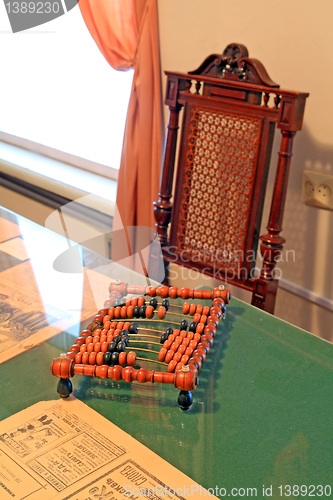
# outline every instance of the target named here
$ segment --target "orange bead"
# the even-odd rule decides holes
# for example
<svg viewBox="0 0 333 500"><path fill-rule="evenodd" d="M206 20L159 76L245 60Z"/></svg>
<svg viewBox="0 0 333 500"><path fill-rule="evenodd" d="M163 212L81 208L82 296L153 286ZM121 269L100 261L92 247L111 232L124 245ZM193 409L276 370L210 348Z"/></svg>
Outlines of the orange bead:
<svg viewBox="0 0 333 500"><path fill-rule="evenodd" d="M210 324L206 326L205 325L204 333L207 334L211 335L213 338L216 334L216 329L214 325Z"/></svg>
<svg viewBox="0 0 333 500"><path fill-rule="evenodd" d="M194 365L199 371L202 365L202 360L201 358L197 356L193 356L193 357L189 359L188 365Z"/></svg>
<svg viewBox="0 0 333 500"><path fill-rule="evenodd" d="M82 355L85 351L86 353L87 346L86 344L82 344L84 345L80 346L80 352Z"/></svg>
<svg viewBox="0 0 333 500"><path fill-rule="evenodd" d="M118 361L120 365L125 366L127 363L127 353L124 351L123 353L122 351L119 355Z"/></svg>
<svg viewBox="0 0 333 500"><path fill-rule="evenodd" d="M222 313L222 312L220 308L218 307L212 307L210 310L210 315L215 316L219 319L220 317L221 319Z"/></svg>
<svg viewBox="0 0 333 500"><path fill-rule="evenodd" d="M169 287L166 286L162 286L160 289L160 295L162 298L166 298L169 297ZM157 290L156 291L157 293Z"/></svg>
<svg viewBox="0 0 333 500"><path fill-rule="evenodd" d="M94 344L94 352L96 353L100 352L101 348L101 344L102 343L98 342Z"/></svg>
<svg viewBox="0 0 333 500"><path fill-rule="evenodd" d="M121 309L120 314L121 318L126 319L128 316L127 308L128 307L125 306L121 307Z"/></svg>
<svg viewBox="0 0 333 500"><path fill-rule="evenodd" d="M215 316L209 316L207 320L207 325L211 325L210 324L216 327L217 327L219 323L219 319Z"/></svg>
<svg viewBox="0 0 333 500"><path fill-rule="evenodd" d="M190 341L190 338L186 338L188 337L184 338L181 345L184 346L185 346L185 348L189 345Z"/></svg>
<svg viewBox="0 0 333 500"><path fill-rule="evenodd" d="M210 310L209 306L204 306L203 309L202 314L206 316L208 316L210 311Z"/></svg>
<svg viewBox="0 0 333 500"><path fill-rule="evenodd" d="M174 353L174 355L172 359L176 361L177 363L180 362L181 358L182 358L183 354L177 351L178 352Z"/></svg>
<svg viewBox="0 0 333 500"><path fill-rule="evenodd" d="M201 314L197 313L195 313L193 317L193 321L197 323L199 323L201 320Z"/></svg>
<svg viewBox="0 0 333 500"><path fill-rule="evenodd" d="M156 295L156 287L154 286L149 286L147 289L147 294L152 297L155 297Z"/></svg>
<svg viewBox="0 0 333 500"><path fill-rule="evenodd" d="M143 307L141 306L145 305L145 299L144 297L140 297L138 300L138 307Z"/></svg>
<svg viewBox="0 0 333 500"><path fill-rule="evenodd" d="M86 341L85 341L87 345L93 342L93 337L92 336L88 336L86 339Z"/></svg>
<svg viewBox="0 0 333 500"><path fill-rule="evenodd" d="M158 358L158 360L162 362L165 360L165 357L168 351L166 347L165 348L163 344L163 348L159 351Z"/></svg>
<svg viewBox="0 0 333 500"><path fill-rule="evenodd" d="M149 305L146 308L145 312L146 316L148 319L152 319L154 315L154 310L153 306Z"/></svg>
<svg viewBox="0 0 333 500"><path fill-rule="evenodd" d="M192 347L187 347L184 354L187 354L185 355L189 356L189 358L192 356L194 349L190 348Z"/></svg>
<svg viewBox="0 0 333 500"><path fill-rule="evenodd" d="M138 304L138 298L135 298L131 300L131 306L133 306L133 308L137 306Z"/></svg>
<svg viewBox="0 0 333 500"><path fill-rule="evenodd" d="M170 373L173 373L175 370L177 363L176 361L172 360L171 360L168 365L168 369L166 370Z"/></svg>
<svg viewBox="0 0 333 500"><path fill-rule="evenodd" d="M102 352L98 352L96 355L96 364L99 365L99 366L104 364L104 353Z"/></svg>
<svg viewBox="0 0 333 500"><path fill-rule="evenodd" d="M127 353L127 361L126 359L127 364L131 366L135 366L136 362L136 353L132 351L131 351Z"/></svg>
<svg viewBox="0 0 333 500"><path fill-rule="evenodd" d="M187 346L186 346L182 344L178 347L177 352L178 354L179 352L182 356L184 354Z"/></svg>
<svg viewBox="0 0 333 500"><path fill-rule="evenodd" d="M184 354L181 359L180 362L185 365L186 364L187 364L189 360L189 356L188 356L185 354Z"/></svg>
<svg viewBox="0 0 333 500"><path fill-rule="evenodd" d="M194 337L194 332L191 331L187 333L186 338L189 339L190 342Z"/></svg>
<svg viewBox="0 0 333 500"><path fill-rule="evenodd" d="M196 329L196 333L197 333L201 335L203 333L205 326L204 324L199 322L197 325Z"/></svg>
<svg viewBox="0 0 333 500"><path fill-rule="evenodd" d="M89 364L91 365L95 365L96 363L96 352L91 352L89 355Z"/></svg>
<svg viewBox="0 0 333 500"><path fill-rule="evenodd" d="M166 315L166 308L164 306L160 306L158 309L158 318L160 319L164 319Z"/></svg>
<svg viewBox="0 0 333 500"><path fill-rule="evenodd" d="M183 307L183 314L185 315L189 314L190 306L189 302L184 302Z"/></svg>
<svg viewBox="0 0 333 500"><path fill-rule="evenodd" d="M164 361L167 363L168 363L172 360L175 353L174 351L170 350L166 353Z"/></svg>
<svg viewBox="0 0 333 500"><path fill-rule="evenodd" d="M96 344L90 343L87 345L87 351L85 351L89 354L94 351L94 345Z"/></svg>
<svg viewBox="0 0 333 500"><path fill-rule="evenodd" d="M82 360L82 353L80 352L76 354L74 360L75 358L75 363L80 364L81 364Z"/></svg>
<svg viewBox="0 0 333 500"><path fill-rule="evenodd" d="M200 314L201 315L203 311L203 308L204 306L200 304L198 305L197 305L196 309L196 313Z"/></svg>
<svg viewBox="0 0 333 500"><path fill-rule="evenodd" d="M109 343L106 341L105 341L101 343L101 349L100 349L102 353L103 353L107 352L108 346Z"/></svg>
<svg viewBox="0 0 333 500"><path fill-rule="evenodd" d="M173 332L173 334L175 338L180 335L180 330L176 329L174 329Z"/></svg>
<svg viewBox="0 0 333 500"><path fill-rule="evenodd" d="M189 314L192 316L195 316L193 315L197 312L197 308L196 304L192 303L190 306Z"/></svg>
<svg viewBox="0 0 333 500"><path fill-rule="evenodd" d="M213 345L214 341L213 337L212 336L208 334L204 334L203 336L202 334L201 341L205 341L206 342L211 346Z"/></svg>
<svg viewBox="0 0 333 500"><path fill-rule="evenodd" d="M89 362L89 353L87 352L83 353L82 356L81 363L87 365Z"/></svg>
<svg viewBox="0 0 333 500"><path fill-rule="evenodd" d="M187 333L189 333L185 330L182 330L180 333L179 338L182 340L187 337Z"/></svg>

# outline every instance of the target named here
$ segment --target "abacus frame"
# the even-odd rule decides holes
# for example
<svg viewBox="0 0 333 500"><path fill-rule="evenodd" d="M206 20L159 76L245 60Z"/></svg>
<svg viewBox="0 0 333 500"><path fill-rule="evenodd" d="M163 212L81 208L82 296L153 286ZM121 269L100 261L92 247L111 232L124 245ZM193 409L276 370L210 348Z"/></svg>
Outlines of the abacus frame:
<svg viewBox="0 0 333 500"><path fill-rule="evenodd" d="M62 354L51 362L51 373L59 379L57 390L61 398L67 398L73 390L70 379L76 374L96 377L118 381L122 380L129 383L136 381L140 383L160 383L171 384L180 390L178 398L178 404L183 411L187 410L191 407L193 400L192 391L196 389L199 382L198 373L210 350L217 328L225 310L225 306L230 300L230 291L222 285L212 290L200 290L163 286L132 286L124 282L115 281L110 283L109 290L109 297L105 302L104 307L98 311L86 329L82 331L80 335L66 353ZM129 320L134 319L133 307L129 307L132 301L128 298L124 305L125 298L130 296L141 296L168 298L196 299L210 301L209 315L200 316L201 321L194 323L198 340L197 345L193 352L192 356L178 363L168 364L168 372L135 368L136 357L131 356L131 365L127 361L128 355L121 356L122 364L106 364L103 354L91 352L91 359L93 364L89 364L89 356L86 356L86 363L76 362L82 360L80 356L80 349L86 342L90 343L95 331L100 330L104 320ZM114 321L114 329L116 333L120 330L119 326L127 326L132 324L128 321ZM159 355L165 356L166 348L162 347ZM144 317L151 318L151 308L148 314ZM123 305L118 305L120 300Z"/></svg>

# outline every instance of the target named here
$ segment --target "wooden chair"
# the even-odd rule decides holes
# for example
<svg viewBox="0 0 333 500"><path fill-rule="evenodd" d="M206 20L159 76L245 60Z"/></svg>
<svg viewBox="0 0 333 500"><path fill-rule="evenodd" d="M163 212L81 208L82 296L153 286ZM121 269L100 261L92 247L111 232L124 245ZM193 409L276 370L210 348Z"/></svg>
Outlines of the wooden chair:
<svg viewBox="0 0 333 500"><path fill-rule="evenodd" d="M245 46L233 43L228 45L221 56L213 54L206 58L199 68L186 74L167 72L166 102L170 111L159 200L153 203L157 230L167 270L169 261L198 270L216 278L252 291L252 304L273 314L278 282L274 275L274 269L285 240L280 236L283 216L293 141L296 131L301 129L307 93L283 90L271 80L261 62L248 57L248 52ZM259 237L260 227L273 140L276 125L282 134L270 211L266 234ZM180 142L177 174L174 176L180 110L183 114L179 138ZM254 276L259 238L262 261L260 276ZM174 193L173 204L170 199Z"/></svg>

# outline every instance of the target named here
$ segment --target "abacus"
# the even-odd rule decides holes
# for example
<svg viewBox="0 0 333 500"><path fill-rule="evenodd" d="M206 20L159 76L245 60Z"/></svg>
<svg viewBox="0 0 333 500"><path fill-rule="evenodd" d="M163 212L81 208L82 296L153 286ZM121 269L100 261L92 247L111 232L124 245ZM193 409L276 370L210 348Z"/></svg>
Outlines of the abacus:
<svg viewBox="0 0 333 500"><path fill-rule="evenodd" d="M210 291L163 286L132 286L124 282L114 281L109 285L109 297L87 327L75 341L68 351L52 361L51 372L60 379L57 388L59 395L64 398L68 397L73 390L70 378L77 374L129 382L172 384L179 389L178 404L182 410L189 410L193 401L192 391L198 386L198 373L213 344L219 322L223 318L230 299L230 291L222 285ZM147 362L156 364L162 371L148 370L141 366ZM208 305L189 303L188 299L197 299L207 301ZM169 299L184 299L183 305L171 304ZM154 327L156 322L167 325L164 331ZM172 313L172 321L166 319Z"/></svg>

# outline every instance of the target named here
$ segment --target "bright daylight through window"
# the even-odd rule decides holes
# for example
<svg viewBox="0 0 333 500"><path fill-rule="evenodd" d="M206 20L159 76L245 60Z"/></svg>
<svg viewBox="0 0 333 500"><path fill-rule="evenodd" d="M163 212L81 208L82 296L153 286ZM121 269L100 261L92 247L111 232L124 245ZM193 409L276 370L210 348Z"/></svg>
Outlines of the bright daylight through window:
<svg viewBox="0 0 333 500"><path fill-rule="evenodd" d="M132 70L123 72L113 70L98 49L83 20L78 6L59 18L32 29L13 34L10 29L3 2L0 7L0 62L2 71L1 86L1 98L0 131L38 143L115 169L119 168L124 128L133 74Z"/></svg>

